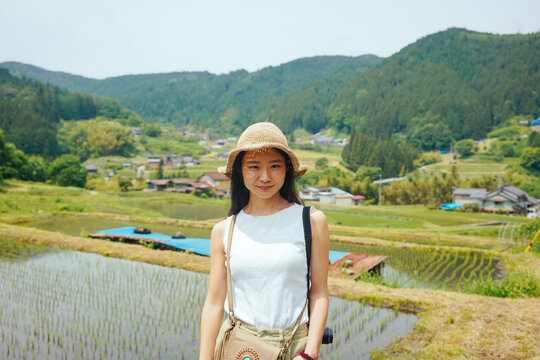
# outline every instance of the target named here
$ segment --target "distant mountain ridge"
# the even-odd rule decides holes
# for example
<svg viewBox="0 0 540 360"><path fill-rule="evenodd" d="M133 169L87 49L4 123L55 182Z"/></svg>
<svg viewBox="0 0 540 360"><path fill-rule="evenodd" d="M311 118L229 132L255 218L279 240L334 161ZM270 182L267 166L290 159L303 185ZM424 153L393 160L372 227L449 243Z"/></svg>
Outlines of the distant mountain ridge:
<svg viewBox="0 0 540 360"><path fill-rule="evenodd" d="M497 35L452 28L422 38L384 60L371 54L357 57L323 56L300 59L254 72L242 70L220 75L203 72L181 72L162 74L129 75L98 80L45 70L16 63L4 63L0 65L27 77L75 90L83 91L117 99L125 107L135 111L148 121L202 130L211 130L223 134L238 133L251 122L268 120L273 121L289 133L296 128L304 128L311 132L330 127L349 134L354 126L356 134L364 134L381 139L394 139L424 150L429 150L447 146L454 140L469 138L479 139L505 120L518 114L540 117L540 33L524 35Z"/></svg>
<svg viewBox="0 0 540 360"><path fill-rule="evenodd" d="M29 78L33 80L48 84L51 84L70 91L83 91L99 80L85 77L64 72L50 71L33 65L16 62L4 62L0 64L0 68L8 69L11 73Z"/></svg>
<svg viewBox="0 0 540 360"><path fill-rule="evenodd" d="M64 73L50 72L33 66L16 63L1 63L0 67L7 68L16 74L40 81L49 83L72 90L83 91L117 99L123 106L135 111L150 121L186 126L198 129L212 129L227 133L238 131L253 121L261 121L269 119L277 103L285 100L290 92L326 79L325 90L333 100L350 79L381 59L374 55L365 55L357 57L335 56L322 56L299 59L274 67L268 67L252 73L241 70L222 75L217 75L206 72L180 72L160 74L129 75L98 80ZM327 124L326 111L318 114L326 118L312 122L312 124ZM317 130L321 127L317 126L311 130Z"/></svg>
<svg viewBox="0 0 540 360"><path fill-rule="evenodd" d="M455 140L466 138L482 138L498 124L515 115L524 114L536 116L540 115L540 33L525 35L496 35L453 28L423 38L376 64L354 79L340 94L330 111L333 125L338 128L346 127L352 124L357 127L358 132L384 138L397 134L406 135L408 143L422 142L449 132Z"/></svg>

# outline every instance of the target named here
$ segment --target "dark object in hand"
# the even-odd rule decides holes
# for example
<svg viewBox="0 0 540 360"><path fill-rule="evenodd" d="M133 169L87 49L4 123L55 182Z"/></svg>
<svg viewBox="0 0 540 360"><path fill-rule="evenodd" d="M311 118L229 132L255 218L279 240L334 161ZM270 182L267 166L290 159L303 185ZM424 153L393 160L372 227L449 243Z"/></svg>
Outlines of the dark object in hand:
<svg viewBox="0 0 540 360"><path fill-rule="evenodd" d="M146 228L138 227L136 229L135 227L134 233L141 234L150 234L151 232L151 230Z"/></svg>
<svg viewBox="0 0 540 360"><path fill-rule="evenodd" d="M333 330L331 329L332 328L326 327L324 331L323 337L322 340L322 344L331 344L333 341Z"/></svg>

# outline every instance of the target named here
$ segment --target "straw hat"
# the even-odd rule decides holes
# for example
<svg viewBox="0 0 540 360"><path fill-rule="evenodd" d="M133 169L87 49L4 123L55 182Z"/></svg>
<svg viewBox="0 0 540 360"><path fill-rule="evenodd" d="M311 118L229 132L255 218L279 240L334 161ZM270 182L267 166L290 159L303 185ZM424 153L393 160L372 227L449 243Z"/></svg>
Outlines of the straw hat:
<svg viewBox="0 0 540 360"><path fill-rule="evenodd" d="M287 140L282 131L275 125L269 122L260 122L251 125L244 131L238 140L236 148L232 150L229 154L226 166L218 168L218 172L225 174L228 178L232 178L232 168L237 155L243 151L249 151L270 148L276 148L281 150L287 154L291 161L292 166L294 170L294 177L296 178L305 174L307 170L306 166L300 164L296 156L289 148Z"/></svg>

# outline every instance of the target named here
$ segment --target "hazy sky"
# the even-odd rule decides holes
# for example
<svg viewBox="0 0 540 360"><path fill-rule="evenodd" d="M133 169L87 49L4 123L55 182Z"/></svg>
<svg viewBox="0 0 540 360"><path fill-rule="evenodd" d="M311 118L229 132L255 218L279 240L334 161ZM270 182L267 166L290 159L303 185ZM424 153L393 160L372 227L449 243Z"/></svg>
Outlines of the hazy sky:
<svg viewBox="0 0 540 360"><path fill-rule="evenodd" d="M91 0L0 0L0 61L17 61L31 64L51 70L61 71L97 78L129 74L181 71L205 70L215 73L224 73L242 68L251 71L303 57L319 55L351 55L374 54L386 57L424 36L452 27L464 27L471 30L504 34L511 33L527 33L540 31L540 0L493 0L489 1L461 0L336 0L330 1L260 0Z"/></svg>

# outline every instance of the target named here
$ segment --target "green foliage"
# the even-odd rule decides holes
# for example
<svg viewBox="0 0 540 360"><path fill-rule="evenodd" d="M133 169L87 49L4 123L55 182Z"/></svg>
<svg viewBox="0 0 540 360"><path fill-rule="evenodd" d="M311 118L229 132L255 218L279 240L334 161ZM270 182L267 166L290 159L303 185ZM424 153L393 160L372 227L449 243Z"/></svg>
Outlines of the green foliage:
<svg viewBox="0 0 540 360"><path fill-rule="evenodd" d="M380 140L374 137L357 132L353 129L349 143L344 147L342 155L343 159L351 170L356 171L360 166L377 167L381 168L384 177L401 176L413 168L413 161L418 155L415 149L405 144L401 144L393 140Z"/></svg>
<svg viewBox="0 0 540 360"><path fill-rule="evenodd" d="M130 180L125 178L118 178L118 185L121 191L124 192L128 191L132 186L132 184Z"/></svg>
<svg viewBox="0 0 540 360"><path fill-rule="evenodd" d="M459 178L456 172L447 176L446 172L441 176L436 175L423 177L417 176L408 178L407 180L397 181L383 187L382 192L383 204L430 204L435 206L452 201L452 188L458 186L459 182Z"/></svg>
<svg viewBox="0 0 540 360"><path fill-rule="evenodd" d="M143 130L144 134L150 137L157 137L161 136L162 131L160 126L153 124L149 124L151 125L146 125Z"/></svg>
<svg viewBox="0 0 540 360"><path fill-rule="evenodd" d="M379 179L379 176L382 175L382 171L380 167L376 167L360 166L356 171L356 176L360 179L368 178L369 180L373 181Z"/></svg>
<svg viewBox="0 0 540 360"><path fill-rule="evenodd" d="M423 118L413 118L408 125L409 129L406 136L407 143L415 147L420 148L424 151L450 149L452 142L452 133L446 124L439 122L437 117L432 117L429 113Z"/></svg>
<svg viewBox="0 0 540 360"><path fill-rule="evenodd" d="M45 181L45 164L42 159L35 157L28 158L22 151L17 149L13 144L5 142L3 131L0 128L0 179L17 178L22 180L41 181Z"/></svg>
<svg viewBox="0 0 540 360"><path fill-rule="evenodd" d="M79 158L73 155L62 155L62 156L53 161L48 171L48 178L55 183L62 186L71 186L84 187L86 183L87 175L86 169L80 165Z"/></svg>
<svg viewBox="0 0 540 360"><path fill-rule="evenodd" d="M474 212L472 213L480 212L482 209L481 205L477 203L467 203L463 205L463 211L468 212Z"/></svg>
<svg viewBox="0 0 540 360"><path fill-rule="evenodd" d="M533 238L537 232L540 228L540 218L535 219L535 220L522 225L519 227L518 234L521 238L529 241L529 242L533 240ZM537 239L537 241L540 241L540 239Z"/></svg>
<svg viewBox="0 0 540 360"><path fill-rule="evenodd" d="M434 164L442 161L442 159L440 153L436 152L425 152L427 153L422 153L422 154L419 159L414 160L414 163L413 161L415 167L419 167L431 164Z"/></svg>
<svg viewBox="0 0 540 360"><path fill-rule="evenodd" d="M508 273L501 281L491 280L482 280L471 283L467 287L469 292L486 296L490 296L506 298L533 297L540 297L540 282L532 271L517 271L519 272Z"/></svg>
<svg viewBox="0 0 540 360"><path fill-rule="evenodd" d="M536 131L533 131L530 135L527 142L527 146L530 147L536 148L540 148L540 133Z"/></svg>
<svg viewBox="0 0 540 360"><path fill-rule="evenodd" d="M494 130L488 133L487 136L489 138L497 138L502 136L509 137L518 137L520 134L518 128L518 126L512 126L510 127L506 127Z"/></svg>
<svg viewBox="0 0 540 360"><path fill-rule="evenodd" d="M328 168L328 158L324 157L322 157L317 159L315 164L316 168L316 169L320 170L324 170L324 169Z"/></svg>
<svg viewBox="0 0 540 360"><path fill-rule="evenodd" d="M158 168L157 171L156 179L162 179L164 178L163 165L163 159L161 158L159 162Z"/></svg>
<svg viewBox="0 0 540 360"><path fill-rule="evenodd" d="M83 161L91 157L114 155L129 156L134 150L134 143L131 134L130 128L113 121L108 121L102 118L91 120L72 122L63 122L58 134L58 142L63 152L68 153L75 154L80 157Z"/></svg>
<svg viewBox="0 0 540 360"><path fill-rule="evenodd" d="M540 148L528 147L526 147L521 154L520 163L523 167L534 170L540 170Z"/></svg>
<svg viewBox="0 0 540 360"><path fill-rule="evenodd" d="M431 35L421 39L388 58L371 67L351 81L350 85L342 91L330 109L330 118L357 125L362 132L385 138L397 132L410 134L411 140L419 138L421 143L425 133L429 134L429 129L413 129L411 125L412 118L424 118L428 112L433 124L444 124L451 132L453 140L468 138L481 139L496 125L517 114L540 114L540 94L538 90L540 75L537 64L540 57L540 33L525 35L502 35L484 34L454 28Z"/></svg>
<svg viewBox="0 0 540 360"><path fill-rule="evenodd" d="M379 61L378 57L370 55L355 57L333 56L321 56L296 60L276 67L268 67L252 73L242 70L220 75L216 75L205 72L189 72L161 74L134 75L95 80L78 77L67 79L46 71L15 64L3 64L31 77L75 90L82 90L118 100L122 105L134 110L150 121L173 124L177 127L183 126L205 131L210 130L221 134L238 133L253 121L262 121L270 119L281 126L287 132L300 126L305 127L314 132L328 126L327 109L350 79L363 71L372 64ZM102 115L110 114L109 110L103 110Z"/></svg>
<svg viewBox="0 0 540 360"><path fill-rule="evenodd" d="M67 149L82 158L89 156L77 148L82 144L78 142L83 134L79 131L72 136L76 142L68 146L64 143L59 145L56 132L61 125L61 120L77 120L94 118L99 113L111 119L126 123L140 123L140 118L130 111L122 109L116 100L103 99L84 93L70 93L53 86L37 83L11 75L6 69L0 69L0 127L4 132L6 139L26 154L40 155L48 158L57 156ZM31 137L32 141L27 141Z"/></svg>
<svg viewBox="0 0 540 360"><path fill-rule="evenodd" d="M470 139L466 139L456 142L456 143L454 147L454 150L460 154L460 157L466 157L472 155L474 151L475 144L474 140Z"/></svg>

